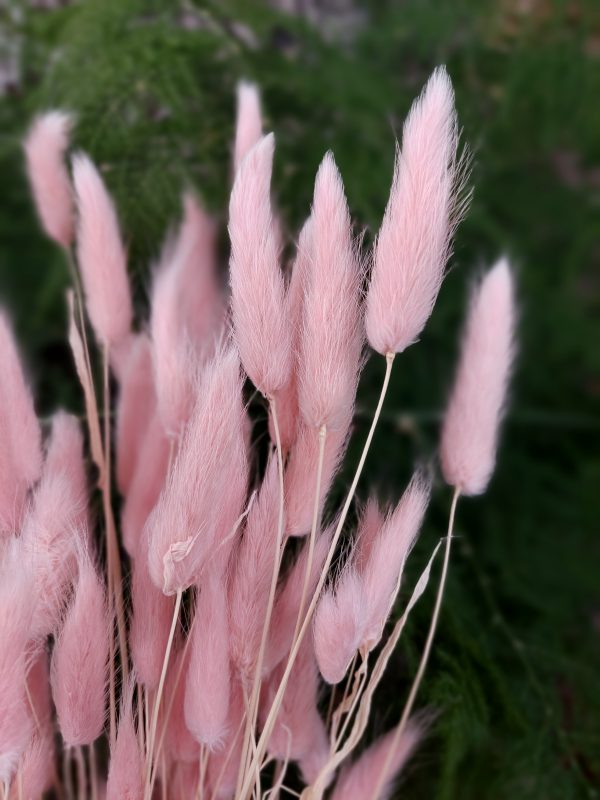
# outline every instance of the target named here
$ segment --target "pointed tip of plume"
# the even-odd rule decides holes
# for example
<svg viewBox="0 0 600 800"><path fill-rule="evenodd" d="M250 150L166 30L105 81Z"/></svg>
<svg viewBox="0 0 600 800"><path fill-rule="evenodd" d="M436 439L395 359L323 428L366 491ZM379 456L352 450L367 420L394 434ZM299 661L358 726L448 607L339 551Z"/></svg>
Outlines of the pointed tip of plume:
<svg viewBox="0 0 600 800"><path fill-rule="evenodd" d="M439 67L433 73L419 98L414 102L404 125L401 151L397 155L390 197L375 245L371 282L367 297L366 320L367 337L372 347L381 354L401 352L417 340L431 313L443 279L445 266L450 251L452 235L465 210L464 192L466 160L457 158L458 132L452 85L445 68Z"/></svg>
<svg viewBox="0 0 600 800"><path fill-rule="evenodd" d="M44 113L35 119L28 132L24 142L24 146L28 175L37 211L45 233L62 247L68 249L73 239L74 227L74 214L71 182L65 161L65 155L70 143L70 135L73 121L71 116L63 111L55 110Z"/></svg>
<svg viewBox="0 0 600 800"><path fill-rule="evenodd" d="M257 85L249 82L243 81L238 84L237 93L237 114L234 151L234 167L236 171L246 155L259 140L262 135L262 121L260 95Z"/></svg>
<svg viewBox="0 0 600 800"><path fill-rule="evenodd" d="M444 418L441 439L440 458L445 481L466 495L482 494L487 487L495 465L499 427L504 409L514 353L515 302L513 277L508 261L503 258L482 278L472 295L456 377Z"/></svg>
<svg viewBox="0 0 600 800"><path fill-rule="evenodd" d="M100 342L109 345L115 345L121 342L130 331L133 312L127 273L126 255L120 232L116 210L98 170L87 155L78 152L73 158L73 177L78 213L77 252L90 320Z"/></svg>
<svg viewBox="0 0 600 800"><path fill-rule="evenodd" d="M309 265L305 268L304 296L298 360L299 392L300 411L307 425L318 428L323 425L333 429L340 428L352 413L360 366L362 343L362 307L360 295L360 271L352 237L351 221L341 176L330 151L325 155L316 176L309 233L311 254Z"/></svg>
<svg viewBox="0 0 600 800"><path fill-rule="evenodd" d="M292 366L291 333L286 316L285 284L279 261L280 245L279 234L271 205L270 190L274 145L274 134L269 134L261 139L245 157L237 172L230 200L229 232L231 243L230 271L231 303L235 339L244 368L256 387L266 396L272 396L288 382Z"/></svg>
<svg viewBox="0 0 600 800"><path fill-rule="evenodd" d="M111 749L106 794L106 800L140 800L143 796L144 781L143 762L139 747L139 743L134 724L132 707L134 683L131 678L129 683L125 688L123 693L119 723L116 739Z"/></svg>

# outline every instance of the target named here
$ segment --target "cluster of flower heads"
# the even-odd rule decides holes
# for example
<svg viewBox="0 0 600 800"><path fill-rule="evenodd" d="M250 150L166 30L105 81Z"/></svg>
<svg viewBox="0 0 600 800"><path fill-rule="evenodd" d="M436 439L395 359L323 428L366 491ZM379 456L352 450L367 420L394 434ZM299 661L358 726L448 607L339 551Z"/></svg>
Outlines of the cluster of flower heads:
<svg viewBox="0 0 600 800"><path fill-rule="evenodd" d="M70 343L85 396L89 447L103 500L101 520L92 520L83 431L73 415L56 412L44 441L7 318L0 314L0 789L5 800L31 800L58 786L63 797L117 800L278 797L289 782L304 786L302 797L353 800L390 797L390 785L423 735L424 721L406 708L401 723L357 756L351 755L365 731L372 696L408 614L427 582L427 569L390 635L385 634L405 563L427 511L429 479L417 472L396 507L385 510L372 498L361 507L357 529L332 575L332 565L385 394L394 357L417 340L433 308L444 274L454 228L465 209L464 161L457 156L458 137L452 87L444 69L437 69L406 118L386 214L368 260L355 239L340 174L329 152L318 169L310 215L300 233L292 266L282 266L283 231L270 199L274 137L263 135L258 92L248 83L240 86L229 224L231 247L228 292L219 278L214 224L191 193L184 196L181 225L166 243L153 273L150 318L135 332L125 252L115 210L98 170L87 156L75 153L67 167L71 119L59 111L38 117L24 142L29 176L43 228L67 253L78 289L71 301ZM501 261L480 281L473 294L459 370L444 421L440 450L443 475L458 495L484 492L492 470L511 357L513 318L512 280L507 263ZM349 438L366 341L386 361L385 384L345 506L334 515L324 515L324 506ZM266 400L271 441L265 461L257 457L248 407L247 379ZM104 364L103 402L96 401L83 314L83 300ZM118 525L110 505L113 474L121 501ZM109 368L116 384L116 415L110 414ZM324 684L340 687L323 702ZM128 554L124 571L119 544Z"/></svg>

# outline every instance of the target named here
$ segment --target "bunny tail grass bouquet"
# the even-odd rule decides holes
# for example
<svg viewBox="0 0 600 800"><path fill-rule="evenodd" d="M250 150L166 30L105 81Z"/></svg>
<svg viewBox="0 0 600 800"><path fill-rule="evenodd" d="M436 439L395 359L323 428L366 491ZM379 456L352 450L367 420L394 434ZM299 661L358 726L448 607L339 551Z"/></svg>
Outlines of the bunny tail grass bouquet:
<svg viewBox="0 0 600 800"><path fill-rule="evenodd" d="M228 292L220 282L214 224L191 193L184 195L181 225L168 239L153 273L149 319L135 330L125 251L114 206L95 164L82 152L69 155L71 118L55 110L36 119L24 143L28 172L41 224L64 252L73 272L69 340L85 401L86 432L72 415L58 411L43 435L6 314L0 314L0 789L2 800L33 800L46 794L66 800L190 800L301 797L305 800L365 800L391 797L393 783L426 732L426 716L413 710L434 637L448 569L457 499L484 492L492 472L511 363L514 313L511 269L502 260L480 279L471 299L460 362L441 431L441 470L453 493L448 530L393 619L405 564L427 511L431 482L418 470L392 509L355 496L397 356L418 340L438 296L455 228L467 207L467 159L457 155L458 131L451 83L443 67L434 72L406 119L384 218L369 259L355 240L341 177L331 153L326 154L317 173L309 216L298 237L293 266L282 268L283 230L270 199L275 137L263 135L258 90L248 83L240 85L228 230L231 243ZM425 592L438 550L444 563L420 663L398 724L365 749L360 745L379 683L413 606ZM323 511L347 447L366 342L380 359L384 382L358 464L341 509ZM84 441L98 478L98 519L93 519ZM271 443L253 436L250 409L263 409ZM347 530L350 509L357 530Z"/></svg>

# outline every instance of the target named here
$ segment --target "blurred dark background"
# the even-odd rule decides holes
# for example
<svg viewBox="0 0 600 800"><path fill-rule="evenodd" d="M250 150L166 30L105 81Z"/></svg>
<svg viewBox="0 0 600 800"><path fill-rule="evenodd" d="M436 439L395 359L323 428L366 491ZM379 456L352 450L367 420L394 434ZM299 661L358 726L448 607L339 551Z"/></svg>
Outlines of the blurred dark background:
<svg viewBox="0 0 600 800"><path fill-rule="evenodd" d="M520 303L519 358L496 474L487 495L459 506L457 545L438 640L419 702L439 710L430 737L409 768L397 794L405 798L555 800L600 796L600 432L599 401L600 121L600 5L594 0L290 0L277 2L102 0L71 3L10 1L0 11L0 293L14 320L35 385L39 412L44 416L61 404L80 411L81 400L66 343L64 294L69 278L63 258L39 232L25 180L19 140L36 110L57 106L77 112L76 144L88 150L100 165L118 205L131 256L131 269L141 310L146 302L149 266L169 222L178 217L180 189L191 182L208 206L223 217L229 185L235 86L240 77L255 79L262 87L266 126L277 133L276 196L291 238L308 212L314 175L325 150L333 148L357 224L369 241L378 228L389 188L396 136L409 106L435 65L445 63L454 82L463 136L475 153L473 206L458 235L448 277L422 341L399 359L385 413L360 489L376 486L383 498L397 496L416 462L434 458L440 416L455 360L466 292L473 275L503 252L511 255L518 277ZM372 730L382 731L398 719L432 607L430 595L416 612L377 701ZM372 359L361 382L355 441L338 493L351 471L379 389L384 364ZM445 528L450 493L440 483L403 595Z"/></svg>

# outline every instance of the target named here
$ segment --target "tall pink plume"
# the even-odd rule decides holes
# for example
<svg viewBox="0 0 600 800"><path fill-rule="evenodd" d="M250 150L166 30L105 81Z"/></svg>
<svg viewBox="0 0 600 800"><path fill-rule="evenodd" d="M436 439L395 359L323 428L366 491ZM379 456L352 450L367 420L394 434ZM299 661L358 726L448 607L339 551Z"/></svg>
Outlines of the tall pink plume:
<svg viewBox="0 0 600 800"><path fill-rule="evenodd" d="M446 481L466 495L476 495L485 492L495 465L499 426L505 405L507 389L513 359L515 314L513 280L508 262L503 258L483 278L472 297L457 374L444 419L440 452L443 473Z"/></svg>
<svg viewBox="0 0 600 800"><path fill-rule="evenodd" d="M331 800L387 800L393 796L393 781L413 754L423 735L423 726L416 722L410 720L405 731L393 751L387 772L388 776L384 782L381 790L376 793L382 771L388 762L395 733L394 729L381 737L361 754L354 762L344 767L336 783Z"/></svg>
<svg viewBox="0 0 600 800"><path fill-rule="evenodd" d="M146 434L155 410L156 402L153 379L150 341L146 334L136 334L132 339L120 383L116 415L116 475L118 487L122 494L126 494L130 488ZM142 468L146 466L142 461Z"/></svg>
<svg viewBox="0 0 600 800"><path fill-rule="evenodd" d="M232 576L229 607L232 659L243 681L251 681L253 677L263 629L275 558L277 558L276 543L279 502L279 487L276 457L272 454L259 492L249 511L245 528L236 554L234 572Z"/></svg>
<svg viewBox="0 0 600 800"><path fill-rule="evenodd" d="M122 242L115 208L98 171L87 155L80 153L73 157L73 178L77 203L78 218L77 241L78 259L85 291L87 308L96 336L103 345L115 346L125 339L131 327L133 312L127 273L126 253Z"/></svg>
<svg viewBox="0 0 600 800"><path fill-rule="evenodd" d="M314 621L314 644L316 657L321 674L328 683L335 684L342 680L353 658L363 641L367 622L366 601L363 590L363 583L357 572L351 566L347 566L333 589L326 590L319 599Z"/></svg>
<svg viewBox="0 0 600 800"><path fill-rule="evenodd" d="M82 556L79 565L79 575L74 598L55 643L51 666L51 685L60 730L66 746L90 744L100 735L104 726L109 650L109 638L112 633L112 624L107 608L104 586L89 557Z"/></svg>
<svg viewBox="0 0 600 800"><path fill-rule="evenodd" d="M363 643L370 651L381 639L384 626L398 591L404 564L418 534L429 501L430 491L430 483L418 472L407 488L393 512L387 516L378 534L373 540L368 558L361 569L365 607L366 622Z"/></svg>
<svg viewBox="0 0 600 800"><path fill-rule="evenodd" d="M237 170L247 154L262 137L262 121L260 95L257 86L251 83L243 81L237 87L237 113L234 150L234 170Z"/></svg>
<svg viewBox="0 0 600 800"><path fill-rule="evenodd" d="M184 708L187 727L198 742L211 749L219 746L222 742L226 729L230 698L229 631L226 584L224 575L209 574L199 588L195 616L191 632L189 663L186 679Z"/></svg>
<svg viewBox="0 0 600 800"><path fill-rule="evenodd" d="M359 572L365 568L369 560L373 546L385 520L385 516L382 512L376 499L371 497L361 511L353 553L353 561Z"/></svg>
<svg viewBox="0 0 600 800"><path fill-rule="evenodd" d="M233 347L218 353L205 369L199 389L196 404L184 433L167 483L147 523L149 539L149 568L153 583L168 594L191 585L198 579L206 562L224 542L218 540L218 532L229 538L241 512L247 489L247 456L244 439L245 411L242 400L242 380L238 356Z"/></svg>
<svg viewBox="0 0 600 800"><path fill-rule="evenodd" d="M0 567L0 629L0 716L0 784L9 783L26 748L33 730L33 723L26 695L26 679L28 655L27 646L31 621L36 599L36 588L26 555L19 539L12 539L5 550Z"/></svg>
<svg viewBox="0 0 600 800"><path fill-rule="evenodd" d="M375 246L371 282L367 297L366 318L367 337L372 347L381 354L401 352L417 340L431 313L440 288L451 244L452 233L465 209L466 199L460 197L465 175L456 155L458 138L453 89L445 69L441 67L435 70L419 98L414 103L404 124L401 154L397 153L393 182L388 203Z"/></svg>
<svg viewBox="0 0 600 800"><path fill-rule="evenodd" d="M0 374L2 378L0 385L0 536L17 532L21 523L27 491L40 475L42 460L40 427L35 413L32 396L24 376L15 341L6 315L0 310Z"/></svg>
<svg viewBox="0 0 600 800"><path fill-rule="evenodd" d="M315 429L300 422L296 439L290 454L285 473L286 525L286 533L290 536L302 536L307 534L311 528L316 487L316 478L319 453L319 438ZM322 474L320 488L320 510L322 511L325 501L346 451L352 419L350 415L346 422L338 428L327 432L325 441Z"/></svg>
<svg viewBox="0 0 600 800"><path fill-rule="evenodd" d="M151 690L157 689L159 681L173 614L174 598L166 595L154 585L148 572L147 549L146 537L142 535L132 563L131 591L132 611L129 638L130 651L138 682Z"/></svg>
<svg viewBox="0 0 600 800"><path fill-rule="evenodd" d="M55 110L43 114L37 117L29 130L24 143L28 176L40 220L46 234L67 250L72 242L74 230L74 214L71 182L65 161L65 154L69 146L72 121L70 115L62 111Z"/></svg>
<svg viewBox="0 0 600 800"><path fill-rule="evenodd" d="M270 134L261 139L246 156L238 169L231 196L229 210L229 232L231 243L230 274L232 315L236 342L244 368L255 385L266 396L272 396L288 382L292 366L291 332L286 317L284 278L279 263L280 246L278 230L271 207L270 189L274 144L274 136Z"/></svg>
<svg viewBox="0 0 600 800"><path fill-rule="evenodd" d="M107 800L142 800L144 791L144 765L134 724L132 707L134 683L131 678L123 693L119 723L116 739L111 749L109 765L106 796Z"/></svg>
<svg viewBox="0 0 600 800"><path fill-rule="evenodd" d="M189 763L198 761L200 753L200 746L187 727L185 719L185 702L186 674L189 668L190 648L179 642L170 665L165 686L165 695L159 722L158 731L162 730L166 722L166 732L164 740L166 753L174 760Z"/></svg>
<svg viewBox="0 0 600 800"><path fill-rule="evenodd" d="M306 424L316 429L324 425L332 429L344 428L353 411L362 349L362 329L359 267L352 239L351 223L341 178L331 153L327 153L316 176L311 221L311 262L306 270L298 359L299 405L302 416Z"/></svg>
<svg viewBox="0 0 600 800"><path fill-rule="evenodd" d="M155 411L141 442L137 463L123 504L121 521L124 546L130 556L136 557L139 542L147 520L158 499L166 481L171 449L171 443L164 430L159 414Z"/></svg>
<svg viewBox="0 0 600 800"><path fill-rule="evenodd" d="M41 479L34 493L30 509L23 524L22 541L30 559L39 593L30 631L31 636L45 636L54 631L62 614L71 584L77 573L77 552L87 542L88 488L83 452L83 438L79 424L74 416L59 411L54 417Z"/></svg>
<svg viewBox="0 0 600 800"><path fill-rule="evenodd" d="M292 353L293 367L287 382L274 396L282 448L284 452L288 453L297 438L299 412L298 405L298 388L297 365L306 278L312 257L311 242L311 218L305 222L299 237L296 258L293 265L286 294L286 314L292 337ZM269 429L272 442L276 442L271 406L269 412Z"/></svg>
<svg viewBox="0 0 600 800"><path fill-rule="evenodd" d="M282 661L290 652L301 603L308 563L308 542L305 542L301 552L290 569L277 595L272 618L264 663L267 674ZM305 610L316 587L330 544L334 529L330 528L318 535L315 545L307 588L308 588Z"/></svg>
<svg viewBox="0 0 600 800"><path fill-rule="evenodd" d="M245 703L240 682L234 678L231 687L231 696L226 737L222 747L212 752L208 762L208 782L212 792L210 796L220 800L233 800L242 754L242 746L244 737L245 715Z"/></svg>

